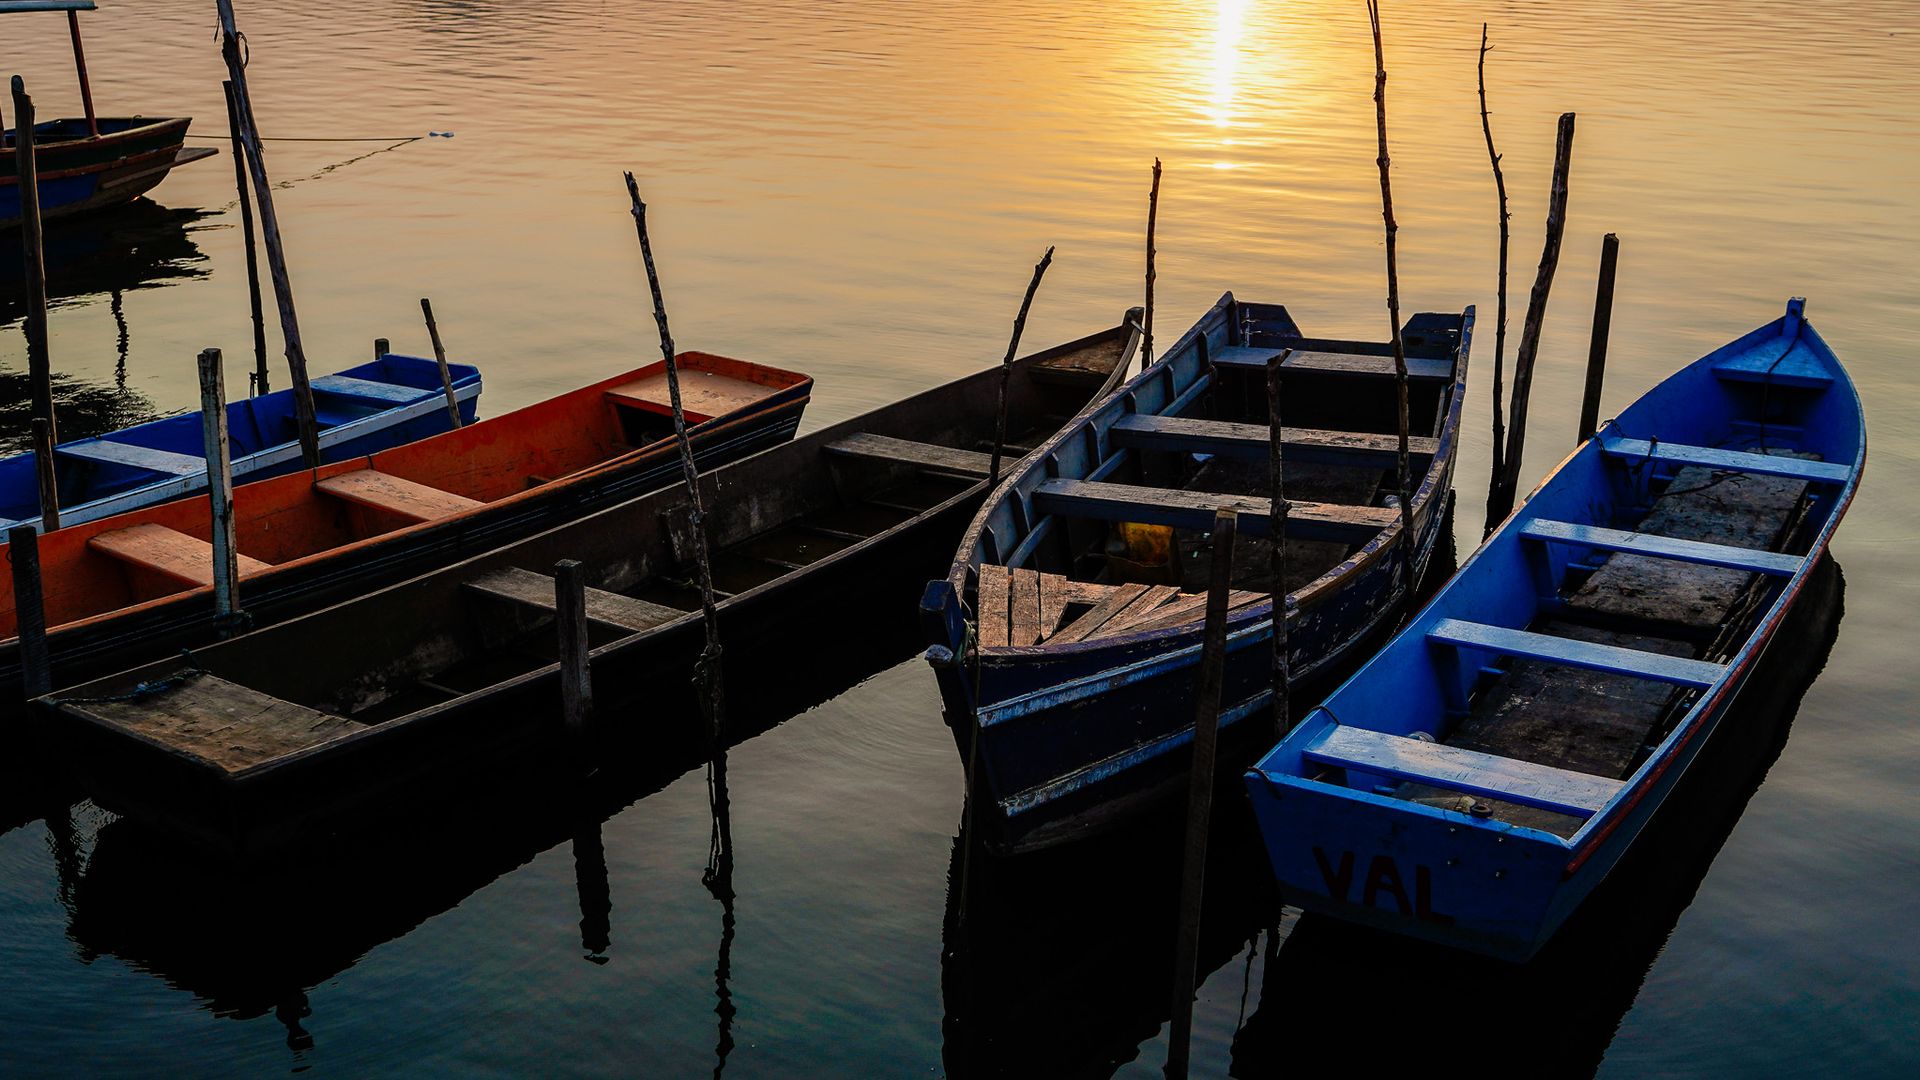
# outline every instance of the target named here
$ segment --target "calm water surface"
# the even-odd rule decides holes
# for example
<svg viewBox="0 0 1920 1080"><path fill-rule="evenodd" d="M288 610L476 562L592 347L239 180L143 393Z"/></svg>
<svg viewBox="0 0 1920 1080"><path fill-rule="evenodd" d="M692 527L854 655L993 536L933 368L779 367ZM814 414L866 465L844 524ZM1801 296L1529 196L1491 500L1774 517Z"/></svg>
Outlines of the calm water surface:
<svg viewBox="0 0 1920 1080"><path fill-rule="evenodd" d="M1027 334L1033 344L1083 333L1137 300L1148 165L1165 159L1159 292L1162 333L1178 329L1223 291L1287 304L1310 334L1379 337L1385 323L1365 9L1350 2L685 3L243 2L257 112L268 135L422 141L270 145L308 351L321 371L359 360L377 335L424 350L416 299L431 295L451 353L485 369L484 411L495 414L647 359L654 347L619 170L641 177L679 344L807 370L820 380L807 425L825 424L994 361L1033 260L1059 245ZM1245 825L1228 807L1212 881L1195 1063L1201 1075L1277 1073L1303 1045L1556 1073L1913 1075L1920 971L1912 898L1920 889L1920 748L1911 729L1920 523L1912 334L1920 308L1920 26L1911 3L1448 3L1388 5L1391 122L1406 306L1415 311L1478 305L1491 331L1496 230L1472 79L1480 22L1493 24L1490 91L1513 199L1516 309L1537 258L1556 114L1579 112L1568 242L1536 381L1529 483L1570 446L1601 233L1624 240L1606 404L1619 407L1674 368L1808 296L1810 315L1856 376L1871 416L1873 464L1834 550L1845 571L1845 617L1828 652L1839 597L1793 640L1796 656L1675 829L1551 961L1517 975L1382 943L1282 911L1260 886ZM940 1075L996 1071L1153 1075L1162 1060L1176 841L1153 827L1051 858L982 868L968 936L951 925L961 776L928 672L903 641L849 647L853 685L822 703L777 703L730 760L736 895L729 910L702 885L710 823L697 761L652 761L571 801L500 790L451 822L396 827L367 858L234 881L191 868L89 805L8 805L0 830L0 1074L521 1074ZM191 407L196 351L221 345L240 379L250 342L230 162L224 155L173 176L112 235L55 229L53 349L69 414L114 418ZM224 132L211 2L147 0L85 18L100 111L195 116L200 134ZM78 111L60 18L10 16L7 55L47 116ZM1461 478L1462 551L1481 517L1492 333L1482 333ZM10 326L0 356L0 397L17 399L24 338ZM1 290L0 319L19 321L16 283Z"/></svg>

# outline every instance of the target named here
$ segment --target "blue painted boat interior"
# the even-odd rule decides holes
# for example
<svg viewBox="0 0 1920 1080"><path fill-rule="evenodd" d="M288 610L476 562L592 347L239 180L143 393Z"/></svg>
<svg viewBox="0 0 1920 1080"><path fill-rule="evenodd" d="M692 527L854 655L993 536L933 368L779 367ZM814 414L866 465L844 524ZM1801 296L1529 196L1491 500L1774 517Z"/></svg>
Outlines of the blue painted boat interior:
<svg viewBox="0 0 1920 1080"><path fill-rule="evenodd" d="M414 441L450 429L437 362L431 359L393 354L311 380L323 461L337 461ZM78 509L105 499L151 490L152 497L118 509L165 500L205 486L202 415L193 411L94 437L62 442L55 449L61 507ZM236 484L296 471L301 466L293 392L286 389L227 402L229 449ZM0 459L0 521L35 520L39 515L39 486L32 453ZM480 374L472 364L449 364L464 423L475 419Z"/></svg>
<svg viewBox="0 0 1920 1080"><path fill-rule="evenodd" d="M1362 852L1385 850L1451 867L1479 840L1508 845L1502 857L1538 865L1485 888L1486 923L1522 935L1525 921L1564 915L1561 880L1591 858L1602 873L1684 767L1697 719L1726 706L1721 690L1735 689L1818 556L1857 486L1865 455L1864 417L1854 384L1794 300L1785 314L1671 375L1610 422L1562 464L1400 633L1259 761L1247 778L1281 885L1312 895L1346 882L1328 852ZM1674 687L1673 720L1624 775L1598 776L1451 747L1448 740L1473 703L1519 657ZM1614 552L1752 572L1753 600L1739 622L1693 656L1658 654L1540 632L1564 607L1569 590ZM1807 481L1797 521L1779 550L1766 551L1652 535L1635 529L1681 468L1710 469L1714 478L1685 495L1738 475L1781 476ZM1429 796L1437 790L1564 814L1563 828L1534 828Z"/></svg>

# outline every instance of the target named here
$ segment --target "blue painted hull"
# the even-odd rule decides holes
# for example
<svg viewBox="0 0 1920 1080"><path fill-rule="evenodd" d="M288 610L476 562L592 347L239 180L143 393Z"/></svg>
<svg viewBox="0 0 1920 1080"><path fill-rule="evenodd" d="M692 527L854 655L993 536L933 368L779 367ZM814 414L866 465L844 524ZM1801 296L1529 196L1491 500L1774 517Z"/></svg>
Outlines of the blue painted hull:
<svg viewBox="0 0 1920 1080"><path fill-rule="evenodd" d="M62 525L73 525L180 498L206 488L202 418L195 412L160 419L100 436L61 442L55 451ZM386 357L313 380L322 462L344 460L399 446L451 429L436 361L391 353ZM227 409L233 480L238 485L303 469L291 389L228 402ZM39 482L32 453L0 459L0 526L39 525ZM481 381L477 367L454 363L450 367L463 424L476 420Z"/></svg>
<svg viewBox="0 0 1920 1080"><path fill-rule="evenodd" d="M1570 456L1406 628L1265 756L1246 779L1277 881L1289 903L1369 925L1518 962L1532 956L1605 878L1692 764L1755 671L1808 581L1857 487L1865 459L1864 420L1857 395L1839 362L1802 317L1797 301L1788 314L1693 363L1654 388ZM1529 795L1501 770L1517 759L1453 762L1459 771L1420 773L1429 745L1444 743L1466 691L1485 669L1505 667L1499 650L1444 648L1444 620L1523 629L1560 594L1569 573L1591 568L1537 538L1568 525L1604 529L1623 525L1646 504L1658 470L1702 449L1757 444L1763 451L1817 456L1818 464L1787 461L1810 477L1792 571L1774 579L1725 649L1708 648L1698 663L1715 674L1671 699L1675 719L1624 778L1572 776L1601 783L1605 797L1571 815L1563 833L1397 796L1401 781L1511 800ZM1347 735L1412 755L1384 774L1355 766L1328 767L1330 740ZM1586 658L1598 670L1633 675L1646 654L1623 651L1624 658ZM1739 454L1741 468L1756 472L1786 458ZM1620 450L1633 439L1666 448L1635 459ZM1723 548L1716 558L1760 559L1747 549Z"/></svg>
<svg viewBox="0 0 1920 1080"><path fill-rule="evenodd" d="M949 580L930 589L926 615L946 716L963 759L972 761L975 821L987 845L1001 852L1035 849L1073 839L1125 819L1160 800L1187 777L1202 623L1078 642L980 649L964 662L965 638L954 638L944 597L961 597L978 566L1018 560L1043 519L1030 508L1032 487L1046 478L1100 475L1103 457L1082 448L1105 446L1107 428L1124 415L1202 416L1208 396L1236 393L1206 359L1245 343L1287 343L1299 349L1360 348L1354 343L1320 343L1302 336L1283 307L1239 303L1229 294L1154 363L1112 398L1038 450L975 519ZM1401 574L1408 548L1398 542L1398 524L1376 536L1312 585L1293 593L1288 635L1296 690L1322 685L1373 647L1408 607L1402 581L1419 582L1445 526L1472 327L1471 309L1465 316L1420 316L1408 328L1426 327L1429 352L1444 353L1452 375L1438 392L1438 451L1414 477L1412 573ZM1271 730L1271 602L1259 602L1231 614L1221 722L1225 739Z"/></svg>

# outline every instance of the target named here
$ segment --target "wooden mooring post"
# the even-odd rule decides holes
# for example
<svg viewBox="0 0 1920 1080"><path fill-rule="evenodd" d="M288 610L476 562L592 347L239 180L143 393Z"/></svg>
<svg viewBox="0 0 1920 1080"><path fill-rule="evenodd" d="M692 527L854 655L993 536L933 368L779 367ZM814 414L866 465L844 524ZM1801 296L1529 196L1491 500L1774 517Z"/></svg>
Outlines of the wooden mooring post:
<svg viewBox="0 0 1920 1080"><path fill-rule="evenodd" d="M1382 195L1391 342L1396 374L1398 446L1396 475L1400 522L1400 589L1410 603L1414 584L1412 574L1415 551L1409 472L1409 452L1410 424L1408 375L1401 323L1397 271L1397 226L1391 193L1385 93L1387 82L1380 17L1377 0L1367 0L1376 61L1375 93L1378 150L1377 161Z"/></svg>
<svg viewBox="0 0 1920 1080"><path fill-rule="evenodd" d="M1489 503L1495 501L1504 471L1505 439L1503 393L1503 368L1508 317L1508 277L1511 216L1500 156L1496 149L1491 129L1485 82L1486 55L1491 49L1488 39L1487 23L1483 23L1478 63L1478 90L1483 134L1495 183L1498 208L1497 320L1492 373L1492 432L1493 436L1489 485ZM1489 535L1496 523L1489 519L1485 530Z"/></svg>
<svg viewBox="0 0 1920 1080"><path fill-rule="evenodd" d="M221 350L214 348L201 350L197 360L203 424L203 439L207 473L207 491L211 517L212 573L216 615L225 622L239 610L237 592L238 572L229 441Z"/></svg>
<svg viewBox="0 0 1920 1080"><path fill-rule="evenodd" d="M375 360L379 359L389 354L391 352L389 339L382 337L374 339L373 350Z"/></svg>
<svg viewBox="0 0 1920 1080"><path fill-rule="evenodd" d="M1208 834L1215 775L1219 714L1225 663L1228 605L1237 522L1237 512L1224 506L1217 511L1213 529L1212 562L1198 684L1186 824L1178 936L1176 941L1173 1002L1166 1075L1173 1080L1184 1078L1188 1072Z"/></svg>
<svg viewBox="0 0 1920 1080"><path fill-rule="evenodd" d="M252 378L252 391L255 395L270 393L270 383L252 201L248 185L246 151L241 132L239 109L231 80L222 82L229 121L231 149L235 167L237 197L242 226L242 238L245 250L250 309L252 323L255 368Z"/></svg>
<svg viewBox="0 0 1920 1080"><path fill-rule="evenodd" d="M29 700L51 692L51 667L44 604L43 585L37 544L38 534L32 526L13 526L8 531L8 555L11 565L13 593L25 698Z"/></svg>
<svg viewBox="0 0 1920 1080"><path fill-rule="evenodd" d="M1292 351L1287 348L1269 359L1266 374L1269 418L1270 516L1270 573L1273 583L1272 642L1272 719L1275 739L1284 737L1291 727L1289 709L1290 680L1286 535L1286 529L1290 505L1285 498L1282 401L1282 367Z"/></svg>
<svg viewBox="0 0 1920 1080"><path fill-rule="evenodd" d="M32 417L31 424L42 531L53 531L61 528L58 485L52 428L48 418Z"/></svg>
<svg viewBox="0 0 1920 1080"><path fill-rule="evenodd" d="M1157 222L1157 209L1162 171L1161 160L1156 156L1152 171L1147 228L1144 310L1142 333L1141 364L1143 369L1153 362L1153 336L1154 292L1157 275L1155 266L1156 252L1155 238Z"/></svg>
<svg viewBox="0 0 1920 1080"><path fill-rule="evenodd" d="M1576 444L1581 443L1592 437L1597 429L1599 406L1603 387L1605 362L1609 339L1619 241L1615 233L1606 233L1603 240L1585 385Z"/></svg>
<svg viewBox="0 0 1920 1080"><path fill-rule="evenodd" d="M446 403L451 419L452 427L457 429L463 426L447 359L429 299L422 297L420 303L438 368Z"/></svg>
<svg viewBox="0 0 1920 1080"><path fill-rule="evenodd" d="M36 114L21 77L16 75L10 80L16 119L16 165L21 206L21 240L27 291L26 325L32 416L45 419L52 442L59 441L52 394L47 310L48 304L44 257L44 243L38 187L37 158L34 134Z"/></svg>
<svg viewBox="0 0 1920 1080"><path fill-rule="evenodd" d="M556 586L556 621L564 730L568 737L577 744L587 732L593 713L593 695L589 657L590 650L583 564L578 560L562 559L553 567Z"/></svg>
<svg viewBox="0 0 1920 1080"><path fill-rule="evenodd" d="M1015 320L1007 352L1003 360L999 385L994 445L991 453L988 486L989 491L997 487L1005 442L1011 369L1032 301L1043 276L1051 263L1055 248L1050 245L1036 266Z"/></svg>
<svg viewBox="0 0 1920 1080"><path fill-rule="evenodd" d="M272 188L264 163L264 151L251 105L239 35L235 23L232 0L217 0L223 55L233 89L249 175L252 181L287 357L295 403L296 422L305 466L310 469L321 465L315 408L282 238L272 198Z"/></svg>

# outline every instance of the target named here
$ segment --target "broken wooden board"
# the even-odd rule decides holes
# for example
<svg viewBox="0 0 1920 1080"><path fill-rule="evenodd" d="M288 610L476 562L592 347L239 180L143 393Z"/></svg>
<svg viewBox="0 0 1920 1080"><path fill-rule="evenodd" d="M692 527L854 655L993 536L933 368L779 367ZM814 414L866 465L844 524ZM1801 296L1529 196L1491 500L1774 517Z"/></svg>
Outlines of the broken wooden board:
<svg viewBox="0 0 1920 1080"><path fill-rule="evenodd" d="M187 677L175 686L127 701L69 702L67 708L80 709L169 749L189 753L231 775L364 729L363 725L292 703L208 674Z"/></svg>

